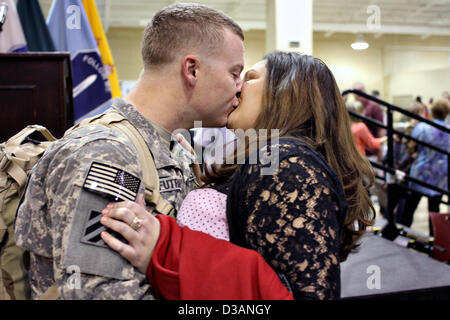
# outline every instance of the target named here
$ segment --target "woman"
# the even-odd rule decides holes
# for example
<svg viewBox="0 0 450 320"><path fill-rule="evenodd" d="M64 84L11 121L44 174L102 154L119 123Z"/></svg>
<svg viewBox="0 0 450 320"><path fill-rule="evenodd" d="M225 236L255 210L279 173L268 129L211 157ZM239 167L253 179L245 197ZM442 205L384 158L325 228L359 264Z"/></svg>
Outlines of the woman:
<svg viewBox="0 0 450 320"><path fill-rule="evenodd" d="M333 76L324 63L314 57L293 53L276 52L268 55L246 73L241 94L241 103L228 119L228 128L279 130L279 143L270 143L263 148L266 154L278 153L278 170L268 175L261 174L266 165L260 163L252 164L214 166L206 176L209 182L215 182L215 189L226 194L226 218L231 242L245 248L257 251L272 268L286 279L291 288L295 299L334 299L340 297L340 275L339 262L345 260L368 225L372 225L375 214L363 181L363 176L373 183L374 176L369 163L360 156L353 143L347 111ZM157 230L158 221L163 225L168 218L157 215L157 219L145 214L133 204L128 205L133 208L124 210L127 204L113 204L104 211L104 225L123 234L130 244L126 245L106 233L102 234L104 241L142 271L146 272L152 285L159 280L153 276L156 256L162 252L158 234L152 233L149 241L148 229ZM246 249L234 247L226 254L236 259L225 260L228 264L207 257L216 253L221 249L214 250L216 244L222 246L226 241L202 236L201 246L195 247L188 241L183 242L184 252L180 253L180 260L188 250L196 250L195 259L200 254L206 258L200 262L203 268L198 272L204 274L215 268L217 263L225 265L230 269L227 280L233 278L236 264L241 264ZM185 259L178 263L178 257L171 257L180 280L196 278L195 271ZM140 234L128 227L136 214L144 220L143 224L156 226L147 228ZM179 228L193 241L194 235L203 234L186 228ZM170 237L165 229L161 234L165 241ZM247 144L245 150L248 158L250 149ZM120 219L126 223L121 223L108 218ZM173 227L170 232L181 232ZM254 277L256 273L250 273L248 277ZM157 241L155 253L151 255Z"/></svg>
<svg viewBox="0 0 450 320"><path fill-rule="evenodd" d="M370 131L365 123L359 118L350 115L351 126L351 130L356 148L363 157L366 157L366 148L372 151L379 151L382 145L382 143L386 142L387 138L386 136L377 138L374 137ZM346 107L350 111L352 111L358 114L362 114L362 104L350 104Z"/></svg>
<svg viewBox="0 0 450 320"><path fill-rule="evenodd" d="M444 190L448 190L448 164L447 155L419 144L417 147L417 155L411 166L409 174L412 177ZM400 222L409 227L413 221L413 216L423 195L428 196L428 210L434 212L440 212L440 205L442 193L427 188L414 183L410 182L410 188L412 188L406 200L405 210ZM419 122L413 129L411 135L412 137L424 142L438 147L443 150L450 151L450 143L449 134L423 122ZM449 112L449 104L447 100L440 99L433 103L431 111L434 122L442 126L447 126L445 120ZM430 235L433 235L432 230L431 220L429 220L429 229ZM413 146L417 144L412 142Z"/></svg>

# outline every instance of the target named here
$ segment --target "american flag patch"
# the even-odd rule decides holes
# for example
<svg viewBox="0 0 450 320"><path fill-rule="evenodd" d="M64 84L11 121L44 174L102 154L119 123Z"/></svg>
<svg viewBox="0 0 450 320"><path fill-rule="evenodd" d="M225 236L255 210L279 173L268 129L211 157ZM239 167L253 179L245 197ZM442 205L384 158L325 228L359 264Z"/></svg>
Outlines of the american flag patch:
<svg viewBox="0 0 450 320"><path fill-rule="evenodd" d="M114 201L136 201L138 191L141 182L140 179L120 169L107 165L96 162L93 162L90 168L83 185L83 188L96 193L106 196Z"/></svg>

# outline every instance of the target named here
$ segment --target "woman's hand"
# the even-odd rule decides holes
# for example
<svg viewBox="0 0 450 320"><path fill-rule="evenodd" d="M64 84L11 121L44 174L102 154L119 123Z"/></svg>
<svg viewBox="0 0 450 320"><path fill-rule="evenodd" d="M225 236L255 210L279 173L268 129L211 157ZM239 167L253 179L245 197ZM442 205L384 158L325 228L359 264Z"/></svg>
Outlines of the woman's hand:
<svg viewBox="0 0 450 320"><path fill-rule="evenodd" d="M186 140L182 134L177 134L176 137L177 140L184 149L188 151L197 159L194 149L192 147ZM200 166L198 163L193 163L191 166L194 174L199 185L200 186L201 186L205 183L201 180L202 174Z"/></svg>
<svg viewBox="0 0 450 320"><path fill-rule="evenodd" d="M160 232L160 225L159 220L155 218L152 214L148 213L144 204L143 196L138 195L138 203L127 201L114 203L110 203L102 212L102 217L100 221L103 225L121 234L128 242L127 245L106 232L102 232L101 235L106 244L121 255L140 271L145 274L147 270L154 249L158 240ZM134 228L131 227L133 224Z"/></svg>

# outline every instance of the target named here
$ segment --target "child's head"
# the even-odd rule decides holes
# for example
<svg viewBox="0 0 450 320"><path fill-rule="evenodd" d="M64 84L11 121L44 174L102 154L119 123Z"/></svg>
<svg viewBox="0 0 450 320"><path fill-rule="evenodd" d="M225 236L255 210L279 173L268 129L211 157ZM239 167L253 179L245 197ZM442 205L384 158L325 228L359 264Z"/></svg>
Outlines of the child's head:
<svg viewBox="0 0 450 320"><path fill-rule="evenodd" d="M447 100L443 99L439 99L434 102L431 109L432 115L434 119L444 120L447 116L449 112L449 103Z"/></svg>

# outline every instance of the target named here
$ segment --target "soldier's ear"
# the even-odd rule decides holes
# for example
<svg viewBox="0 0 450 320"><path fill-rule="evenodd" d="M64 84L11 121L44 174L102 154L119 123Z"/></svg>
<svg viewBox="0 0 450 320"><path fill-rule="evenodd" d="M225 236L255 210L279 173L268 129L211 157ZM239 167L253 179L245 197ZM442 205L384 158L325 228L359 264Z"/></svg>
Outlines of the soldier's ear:
<svg viewBox="0 0 450 320"><path fill-rule="evenodd" d="M181 70L182 76L186 84L191 87L194 87L197 82L198 78L198 73L199 61L197 57L193 55L188 55L183 58L181 62Z"/></svg>

